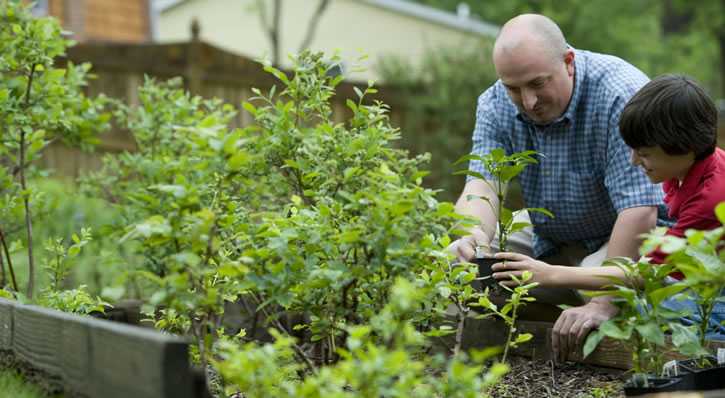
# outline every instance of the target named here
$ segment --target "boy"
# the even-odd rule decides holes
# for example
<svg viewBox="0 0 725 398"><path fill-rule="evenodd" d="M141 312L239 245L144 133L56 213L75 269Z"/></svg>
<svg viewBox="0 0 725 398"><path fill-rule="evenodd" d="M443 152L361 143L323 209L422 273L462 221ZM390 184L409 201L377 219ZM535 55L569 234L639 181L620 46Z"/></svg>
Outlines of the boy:
<svg viewBox="0 0 725 398"><path fill-rule="evenodd" d="M632 149L631 162L642 168L653 183L662 183L669 215L678 221L666 233L682 238L686 229L709 230L721 226L714 213L715 205L725 201L725 151L717 147L717 108L701 87L688 77L677 75L663 75L651 81L629 100L620 117L619 128L624 141ZM618 267L603 267L587 268L550 265L518 253L498 253L496 257L507 262L495 264L493 277L502 281L503 285L514 286L515 282L510 279L510 275L520 276L525 269L533 273L532 281L548 287L564 287L591 290L599 290L612 283L602 276L625 277ZM725 317L725 303L716 303L711 318L712 332L708 334L708 338L725 339L725 329L720 323ZM686 310L693 314L691 321L698 322L696 307L691 300L679 301L670 299L664 304L673 309ZM666 254L656 251L648 255L652 263L663 263ZM585 335L581 335L577 337L579 346ZM683 278L675 273L674 278Z"/></svg>

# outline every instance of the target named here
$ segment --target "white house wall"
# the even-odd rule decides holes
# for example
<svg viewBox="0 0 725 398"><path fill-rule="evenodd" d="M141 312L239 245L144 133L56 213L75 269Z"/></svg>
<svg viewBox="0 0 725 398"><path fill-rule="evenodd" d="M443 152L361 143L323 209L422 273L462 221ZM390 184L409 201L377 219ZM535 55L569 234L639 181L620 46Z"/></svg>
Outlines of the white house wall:
<svg viewBox="0 0 725 398"><path fill-rule="evenodd" d="M392 54L401 56L417 63L426 50L447 46L461 47L475 45L475 41L486 40L482 36L453 28L356 0L332 0L322 17L310 49L331 52L338 50L349 69L363 53L369 56L365 66L370 69L381 56ZM157 41L162 42L186 41L190 39L190 26L192 18L197 17L201 27L201 38L206 41L229 51L253 58L268 56L270 52L270 41L263 31L255 0L188 0L173 7L160 14L157 21ZM286 55L297 52L305 34L310 19L319 0L282 0L283 10L281 17L281 52L284 67L289 65ZM353 74L351 79L364 81L377 76L372 69L364 72ZM271 7L272 0L264 0Z"/></svg>

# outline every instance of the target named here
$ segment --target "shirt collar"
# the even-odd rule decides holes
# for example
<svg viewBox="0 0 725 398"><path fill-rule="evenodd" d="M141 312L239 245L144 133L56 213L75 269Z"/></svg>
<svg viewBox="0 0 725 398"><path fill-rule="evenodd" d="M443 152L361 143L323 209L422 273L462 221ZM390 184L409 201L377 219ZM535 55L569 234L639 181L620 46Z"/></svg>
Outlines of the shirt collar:
<svg viewBox="0 0 725 398"><path fill-rule="evenodd" d="M577 107L581 98L583 89L584 77L586 74L586 62L583 58L584 54L569 46L575 53L574 64L574 82L571 99L570 100L566 110L562 115L550 123L549 126L563 122L570 122L573 120L576 113ZM532 125L536 124L524 114L519 111L516 116L518 120Z"/></svg>
<svg viewBox="0 0 725 398"><path fill-rule="evenodd" d="M670 187L681 191L690 192L697 187L704 175L712 167L710 166L722 150L717 147L713 153L703 159L696 161L690 168L686 176L683 180L681 186L678 182L676 178L669 181Z"/></svg>

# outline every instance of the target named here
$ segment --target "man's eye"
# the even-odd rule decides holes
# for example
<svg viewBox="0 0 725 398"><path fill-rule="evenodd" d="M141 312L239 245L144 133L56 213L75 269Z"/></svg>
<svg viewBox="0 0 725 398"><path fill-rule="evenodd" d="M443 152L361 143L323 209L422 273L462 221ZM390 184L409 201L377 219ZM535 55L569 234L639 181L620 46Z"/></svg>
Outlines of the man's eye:
<svg viewBox="0 0 725 398"><path fill-rule="evenodd" d="M541 80L536 81L532 82L531 87L536 88L540 88L545 85L545 81Z"/></svg>

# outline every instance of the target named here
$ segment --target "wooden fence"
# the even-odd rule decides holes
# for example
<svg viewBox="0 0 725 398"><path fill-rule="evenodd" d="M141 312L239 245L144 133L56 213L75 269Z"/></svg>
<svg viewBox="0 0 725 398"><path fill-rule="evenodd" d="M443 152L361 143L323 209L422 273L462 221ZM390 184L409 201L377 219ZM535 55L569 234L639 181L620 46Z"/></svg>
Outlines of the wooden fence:
<svg viewBox="0 0 725 398"><path fill-rule="evenodd" d="M0 350L11 354L25 365L41 371L49 377L58 379L71 394L81 394L88 397L121 398L154 398L163 397L194 398L201 396L196 390L188 359L188 343L181 338L147 329L113 322L75 315L30 305L24 305L11 301L0 299Z"/></svg>
<svg viewBox="0 0 725 398"><path fill-rule="evenodd" d="M253 95L250 89L258 88L264 91L280 83L263 69L259 63L248 58L227 52L197 39L189 42L173 44L130 44L86 43L70 48L64 62L69 61L74 63L89 62L93 65L92 72L96 77L89 82L87 94L93 96L102 93L132 105L138 105L137 90L147 76L165 80L177 76L183 78L185 87L193 94L209 98L218 98L236 107L238 112L230 127L242 127L251 123L253 117L241 107L241 102L247 100ZM75 177L82 171L94 170L100 167L102 153L135 150L137 144L126 131L115 130L103 135L101 143L93 154L58 144L53 145L44 153L43 166L56 170L58 175ZM333 120L340 123L350 114L345 104L347 98L357 98L353 88L355 84L343 81L337 88L337 94L332 98ZM383 88L374 97L392 106L390 117L393 125L400 126L404 118L393 89ZM359 86L364 89L365 84Z"/></svg>
<svg viewBox="0 0 725 398"><path fill-rule="evenodd" d="M180 76L189 92L208 98L218 98L236 107L238 112L230 127L241 127L252 123L252 116L239 105L252 96L251 88L267 90L274 84L280 84L272 76L264 71L259 63L243 56L233 54L197 39L188 42L171 44L132 44L86 43L70 48L66 60L74 63L89 62L93 65L92 73L97 77L90 81L87 93L92 96L102 93L132 105L138 104L137 90L147 75L161 80ZM67 147L60 143L51 146L44 155L43 166L56 170L58 175L74 177L82 171L97 170L101 165L101 158L104 153L133 150L137 147L132 137L125 131L114 130L103 135L102 141L95 152L89 153ZM399 92L393 87L382 86L376 97L391 106L390 118L392 124L405 130L405 108ZM350 115L345 103L346 99L356 97L353 88L356 84L344 82L338 86L337 94L333 99L333 119L340 123ZM725 148L725 107L720 111L719 145ZM406 141L425 139L425 131L406 132Z"/></svg>

